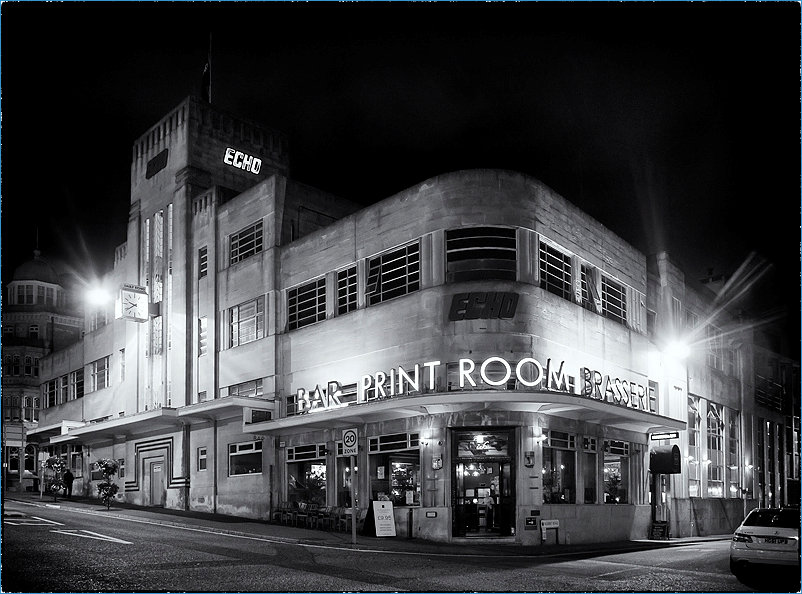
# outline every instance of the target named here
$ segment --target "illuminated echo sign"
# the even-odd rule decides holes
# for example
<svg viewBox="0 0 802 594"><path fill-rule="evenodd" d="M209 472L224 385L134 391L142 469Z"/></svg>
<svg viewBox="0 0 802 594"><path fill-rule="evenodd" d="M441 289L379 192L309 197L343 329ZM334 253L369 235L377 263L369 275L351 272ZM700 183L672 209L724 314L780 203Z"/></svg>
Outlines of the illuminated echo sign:
<svg viewBox="0 0 802 594"><path fill-rule="evenodd" d="M224 158L224 163L250 172L256 174L258 174L261 168L261 159L246 154L229 147L226 150Z"/></svg>
<svg viewBox="0 0 802 594"><path fill-rule="evenodd" d="M564 360L557 363L547 358L545 366L535 358L525 357L514 364L496 355L479 362L469 359L460 359L455 370L443 370L444 364L439 361L431 361L406 369L402 366L362 376L358 382L345 387L337 381L330 381L324 389L318 385L311 391L301 388L296 391L296 414L322 411L362 403L419 393L435 391L437 370L456 375L454 384L461 389L481 389L483 385L490 389L505 386L513 378L524 389L567 393L624 407L656 413L654 398L644 384L613 376L585 367L580 368L577 376L567 375Z"/></svg>

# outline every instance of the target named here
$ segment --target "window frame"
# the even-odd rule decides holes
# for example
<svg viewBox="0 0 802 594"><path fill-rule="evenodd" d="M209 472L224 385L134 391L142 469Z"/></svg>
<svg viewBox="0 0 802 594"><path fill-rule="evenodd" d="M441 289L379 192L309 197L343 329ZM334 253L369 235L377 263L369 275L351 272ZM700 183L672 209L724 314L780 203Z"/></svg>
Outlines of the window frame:
<svg viewBox="0 0 802 594"><path fill-rule="evenodd" d="M263 453L262 440L254 440L252 441L228 443L228 478L234 477L262 475L264 467L263 460ZM258 452L259 456L259 472L232 472L232 459L241 456L251 456Z"/></svg>
<svg viewBox="0 0 802 594"><path fill-rule="evenodd" d="M287 301L288 331L295 330L326 320L326 286L325 277L320 277L291 288L287 290Z"/></svg>
<svg viewBox="0 0 802 594"><path fill-rule="evenodd" d="M230 349L239 346L264 338L266 334L266 301L264 295L260 295L255 298L238 304L229 308L228 312L229 316L229 336L228 345ZM254 324L253 337L248 340L242 340L243 333L242 330L243 326L247 328L250 324ZM254 309L253 314L248 316L243 319L241 316L241 311L246 308L252 306ZM250 330L245 336L251 336Z"/></svg>
<svg viewBox="0 0 802 594"><path fill-rule="evenodd" d="M236 264L263 251L264 247L264 241L263 222L261 219L243 228L229 236L229 261L230 265Z"/></svg>
<svg viewBox="0 0 802 594"><path fill-rule="evenodd" d="M574 292L573 285L573 278L574 274L572 256L541 237L539 241L538 254L539 284L541 289L567 300L572 301Z"/></svg>
<svg viewBox="0 0 802 594"><path fill-rule="evenodd" d="M420 240L416 240L397 247L366 258L365 275L366 280L365 291L365 298L366 306L373 306L420 290L421 280Z"/></svg>

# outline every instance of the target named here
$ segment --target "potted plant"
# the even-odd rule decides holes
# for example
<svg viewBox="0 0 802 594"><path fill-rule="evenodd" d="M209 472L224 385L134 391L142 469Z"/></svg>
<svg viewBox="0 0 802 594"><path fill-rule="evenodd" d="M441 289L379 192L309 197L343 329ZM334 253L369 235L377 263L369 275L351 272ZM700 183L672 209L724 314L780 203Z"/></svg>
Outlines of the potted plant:
<svg viewBox="0 0 802 594"><path fill-rule="evenodd" d="M96 470L102 473L103 477L103 481L98 484L98 490L101 500L109 510L111 503L119 489L117 484L112 481L112 477L116 475L119 469L118 462L112 459L103 458L96 461L94 464Z"/></svg>
<svg viewBox="0 0 802 594"><path fill-rule="evenodd" d="M52 494L56 502L58 492L64 489L63 475L65 468L64 460L58 456L51 456L41 464L45 471L45 478L49 479L48 489Z"/></svg>

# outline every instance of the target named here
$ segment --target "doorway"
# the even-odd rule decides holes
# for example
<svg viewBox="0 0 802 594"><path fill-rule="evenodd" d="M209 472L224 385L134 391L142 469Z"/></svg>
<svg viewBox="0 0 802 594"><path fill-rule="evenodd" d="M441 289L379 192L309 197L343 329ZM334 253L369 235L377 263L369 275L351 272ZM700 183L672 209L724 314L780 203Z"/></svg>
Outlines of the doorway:
<svg viewBox="0 0 802 594"><path fill-rule="evenodd" d="M478 429L474 430L454 430L452 477L453 535L465 537L494 537L509 536L513 534L515 507L513 436L515 431L511 429L497 430Z"/></svg>
<svg viewBox="0 0 802 594"><path fill-rule="evenodd" d="M166 494L164 480L164 462L163 458L144 460L146 470L145 475L144 493L146 494L147 500L146 505L152 506L163 507L165 503Z"/></svg>

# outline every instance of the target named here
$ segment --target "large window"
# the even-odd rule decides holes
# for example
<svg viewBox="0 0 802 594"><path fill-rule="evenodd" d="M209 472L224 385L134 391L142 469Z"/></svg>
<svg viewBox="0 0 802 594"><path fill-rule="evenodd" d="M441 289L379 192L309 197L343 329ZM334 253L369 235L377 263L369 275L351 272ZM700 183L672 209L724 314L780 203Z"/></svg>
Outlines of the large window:
<svg viewBox="0 0 802 594"><path fill-rule="evenodd" d="M290 331L321 321L325 320L326 304L325 277L288 290L288 323Z"/></svg>
<svg viewBox="0 0 802 594"><path fill-rule="evenodd" d="M576 502L576 451L575 435L558 431L549 431L548 446L543 448L543 466L542 470L543 490L543 504L572 504Z"/></svg>
<svg viewBox="0 0 802 594"><path fill-rule="evenodd" d="M630 477L629 458L630 451L628 442L609 440L604 440L604 502L610 504L621 504L628 503Z"/></svg>
<svg viewBox="0 0 802 594"><path fill-rule="evenodd" d="M263 247L263 230L262 221L259 222L243 229L238 232L231 235L230 240L230 264L234 264L258 253L262 251Z"/></svg>
<svg viewBox="0 0 802 594"><path fill-rule="evenodd" d="M406 506L421 505L421 486L419 440L419 433L399 433L368 437L370 484L372 500L392 501L396 506ZM338 454L342 445L338 444Z"/></svg>
<svg viewBox="0 0 802 594"><path fill-rule="evenodd" d="M90 391L95 391L103 389L110 385L109 380L109 357L107 356L89 364L90 370Z"/></svg>
<svg viewBox="0 0 802 594"><path fill-rule="evenodd" d="M689 496L694 497L700 497L700 473L699 468L701 460L700 459L700 430L701 426L700 399L689 394L688 399L688 464Z"/></svg>
<svg viewBox="0 0 802 594"><path fill-rule="evenodd" d="M370 258L368 264L366 290L367 304L372 305L419 290L420 286L420 263L419 244L415 242L404 247Z"/></svg>
<svg viewBox="0 0 802 594"><path fill-rule="evenodd" d="M355 265L337 272L337 287L338 291L337 300L337 314L341 315L357 309L357 268Z"/></svg>
<svg viewBox="0 0 802 594"><path fill-rule="evenodd" d="M624 286L602 275L602 315L607 318L614 320L622 324L626 325L627 321L627 312L626 291Z"/></svg>
<svg viewBox="0 0 802 594"><path fill-rule="evenodd" d="M470 227L446 231L447 277L447 282L457 282L489 279L516 280L516 230L511 228L491 227Z"/></svg>
<svg viewBox="0 0 802 594"><path fill-rule="evenodd" d="M723 440L723 406L708 401L707 406L707 458L704 462L707 466L707 497L724 497L724 463Z"/></svg>
<svg viewBox="0 0 802 594"><path fill-rule="evenodd" d="M264 295L255 299L230 308L229 312L230 328L229 346L233 347L263 338L265 334L265 305Z"/></svg>
<svg viewBox="0 0 802 594"><path fill-rule="evenodd" d="M326 502L327 479L325 458L326 452L325 443L301 445L287 448L287 462L288 500L298 502L309 502L324 506ZM339 505L350 505L350 502Z"/></svg>
<svg viewBox="0 0 802 594"><path fill-rule="evenodd" d="M260 474L262 471L262 441L248 442L229 444L229 476L234 476L250 474Z"/></svg>
<svg viewBox="0 0 802 594"><path fill-rule="evenodd" d="M68 399L71 400L83 397L84 395L84 370L80 369L70 373L69 376L69 393Z"/></svg>
<svg viewBox="0 0 802 594"><path fill-rule="evenodd" d="M540 273L540 286L544 289L568 300L572 300L572 270L571 257L541 240L539 249Z"/></svg>

